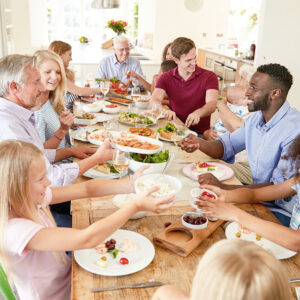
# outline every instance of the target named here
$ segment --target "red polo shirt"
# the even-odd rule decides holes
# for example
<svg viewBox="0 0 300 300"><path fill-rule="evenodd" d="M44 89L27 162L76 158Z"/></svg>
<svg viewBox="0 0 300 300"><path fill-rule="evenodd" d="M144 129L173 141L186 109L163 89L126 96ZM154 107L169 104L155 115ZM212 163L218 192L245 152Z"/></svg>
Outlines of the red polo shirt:
<svg viewBox="0 0 300 300"><path fill-rule="evenodd" d="M185 122L189 114L205 105L206 91L210 89L218 90L218 80L216 74L210 71L200 68L197 65L194 72L186 81L178 74L178 67L162 74L159 78L156 84L156 88L164 89L170 101L170 107L176 114L181 121ZM196 125L190 127L190 129L202 134L206 130L210 128L210 116L200 118L200 122Z"/></svg>

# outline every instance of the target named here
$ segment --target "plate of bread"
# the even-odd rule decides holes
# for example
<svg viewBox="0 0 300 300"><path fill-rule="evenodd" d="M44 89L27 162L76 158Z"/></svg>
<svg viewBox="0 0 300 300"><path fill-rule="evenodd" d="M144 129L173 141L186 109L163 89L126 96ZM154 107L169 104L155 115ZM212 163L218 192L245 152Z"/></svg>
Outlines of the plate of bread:
<svg viewBox="0 0 300 300"><path fill-rule="evenodd" d="M99 164L85 172L83 175L86 177L93 178L120 178L120 176L123 176L127 174L128 170L127 170L120 174L114 167L111 161L108 161L108 162L101 164Z"/></svg>
<svg viewBox="0 0 300 300"><path fill-rule="evenodd" d="M188 177L192 179L197 180L199 175L207 173L210 173L214 175L218 180L222 181L231 178L234 174L233 170L229 167L223 164L215 162L210 162L196 161L198 162L187 164L182 170L184 174Z"/></svg>
<svg viewBox="0 0 300 300"><path fill-rule="evenodd" d="M197 133L188 129L183 126L177 124L171 123L173 122L169 122L164 126L166 127L159 128L157 131L159 135L159 139L163 140L164 141L172 142L180 140L183 138L184 138L190 134L197 135Z"/></svg>

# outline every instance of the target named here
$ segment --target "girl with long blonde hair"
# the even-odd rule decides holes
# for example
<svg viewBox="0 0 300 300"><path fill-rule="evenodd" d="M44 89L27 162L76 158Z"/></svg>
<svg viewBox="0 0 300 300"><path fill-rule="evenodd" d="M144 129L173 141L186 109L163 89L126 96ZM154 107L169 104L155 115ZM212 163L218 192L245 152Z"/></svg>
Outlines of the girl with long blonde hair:
<svg viewBox="0 0 300 300"><path fill-rule="evenodd" d="M69 186L49 188L50 181L46 178L46 170L45 159L42 152L33 144L14 140L0 141L0 177L1 183L0 208L0 263L13 281L21 299L42 300L54 299L59 300L70 299L70 288L71 262L64 251L82 249L93 248L102 242L125 223L132 215L141 210L159 213L168 209L172 206L174 195L162 198L155 198L150 195L159 188L153 188L139 194L129 203L121 208L111 215L98 221L83 229L57 228L48 208L49 203L59 203L75 199L96 197L119 193L130 193L134 191L134 182L142 173L145 168L138 170L131 179L114 180L96 179Z"/></svg>
<svg viewBox="0 0 300 300"><path fill-rule="evenodd" d="M69 135L69 130L74 120L73 115L67 110L65 110L64 97L64 92L66 80L64 67L61 59L57 54L52 51L46 50L38 50L34 55L36 58L36 64L41 76L41 80L46 90L40 97L40 106L35 113L36 126L38 130L45 149L59 149L71 147ZM61 161L64 162L70 162L71 160L67 161Z"/></svg>
<svg viewBox="0 0 300 300"><path fill-rule="evenodd" d="M277 259L269 252L254 243L243 240L233 239L235 240L222 240L213 245L204 255L199 262L190 295L177 287L167 286L158 289L152 300L164 300L162 299L183 300L253 300L276 300L291 299L290 289L287 275L285 269Z"/></svg>
<svg viewBox="0 0 300 300"><path fill-rule="evenodd" d="M66 74L67 80L66 85L66 89L67 93L66 94L65 99L68 104L68 108L72 106L74 100L80 96L89 96L93 94L97 94L101 92L101 88L80 87L75 84L75 79L74 72L68 68L69 64L72 59L72 49L71 45L65 42L61 41L53 41L49 46L49 50L51 50L58 54L61 58L63 62Z"/></svg>

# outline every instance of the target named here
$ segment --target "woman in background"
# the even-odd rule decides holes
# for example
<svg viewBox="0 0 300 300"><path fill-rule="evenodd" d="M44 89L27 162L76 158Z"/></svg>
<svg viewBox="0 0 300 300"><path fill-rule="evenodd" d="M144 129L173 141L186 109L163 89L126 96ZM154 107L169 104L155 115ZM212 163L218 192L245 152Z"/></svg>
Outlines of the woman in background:
<svg viewBox="0 0 300 300"><path fill-rule="evenodd" d="M63 62L65 68L66 78L67 78L66 87L67 92L65 98L66 103L67 101L68 108L72 110L73 101L80 96L88 96L96 94L101 92L100 88L80 87L74 84L75 80L74 73L72 70L68 69L70 61L72 60L72 49L71 45L62 41L53 41L49 46L49 50L51 50L58 54L61 58Z"/></svg>

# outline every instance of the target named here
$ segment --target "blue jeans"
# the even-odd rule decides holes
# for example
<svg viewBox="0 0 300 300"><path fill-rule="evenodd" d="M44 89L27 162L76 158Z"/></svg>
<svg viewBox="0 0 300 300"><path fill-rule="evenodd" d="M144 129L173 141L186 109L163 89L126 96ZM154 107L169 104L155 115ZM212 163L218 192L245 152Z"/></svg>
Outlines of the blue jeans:
<svg viewBox="0 0 300 300"><path fill-rule="evenodd" d="M290 221L290 217L287 216L275 211L271 211L276 218L281 222L281 224L287 227L289 227Z"/></svg>

